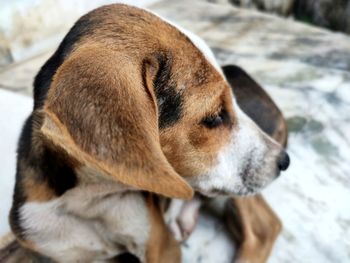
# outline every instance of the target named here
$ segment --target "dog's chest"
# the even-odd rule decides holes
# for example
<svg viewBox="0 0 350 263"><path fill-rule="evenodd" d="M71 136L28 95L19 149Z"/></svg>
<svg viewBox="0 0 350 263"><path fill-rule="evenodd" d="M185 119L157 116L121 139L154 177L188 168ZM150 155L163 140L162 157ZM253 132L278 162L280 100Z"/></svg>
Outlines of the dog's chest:
<svg viewBox="0 0 350 263"><path fill-rule="evenodd" d="M28 202L20 210L22 225L26 231L26 235L38 251L51 257L60 262L90 262L107 259L126 251L133 253L142 259L145 253L146 243L149 237L150 226L148 213L145 201L141 194L134 192L122 193L115 193L107 186L94 185L75 189L69 191L59 198L45 203Z"/></svg>

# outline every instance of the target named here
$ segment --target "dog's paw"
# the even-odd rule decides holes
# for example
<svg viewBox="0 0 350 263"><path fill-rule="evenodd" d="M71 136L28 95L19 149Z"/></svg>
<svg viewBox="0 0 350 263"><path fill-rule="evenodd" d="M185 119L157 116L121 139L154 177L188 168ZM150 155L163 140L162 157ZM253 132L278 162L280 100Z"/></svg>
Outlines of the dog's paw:
<svg viewBox="0 0 350 263"><path fill-rule="evenodd" d="M189 201L176 200L172 200L169 208L165 216L169 227L174 236L177 241L182 242L188 239L188 238L195 228L198 218L199 210L201 203L200 198L196 197Z"/></svg>
<svg viewBox="0 0 350 263"><path fill-rule="evenodd" d="M177 222L181 231L182 236L182 240L181 241L187 240L190 235L193 231L194 230L198 220L199 208L199 204L195 203L194 203L190 202L186 203L185 204L178 218L177 217Z"/></svg>
<svg viewBox="0 0 350 263"><path fill-rule="evenodd" d="M171 232L173 233L175 240L179 241L180 242L184 241L183 240L183 237L181 228L177 221L176 220L172 220L169 224L168 227L169 227Z"/></svg>

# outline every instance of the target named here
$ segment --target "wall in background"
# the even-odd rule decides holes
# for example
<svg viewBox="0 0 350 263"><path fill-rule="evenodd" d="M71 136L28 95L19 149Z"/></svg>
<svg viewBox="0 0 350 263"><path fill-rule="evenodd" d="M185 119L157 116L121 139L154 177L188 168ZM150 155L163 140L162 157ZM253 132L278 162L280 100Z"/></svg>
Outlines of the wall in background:
<svg viewBox="0 0 350 263"><path fill-rule="evenodd" d="M157 1L153 0L127 0L123 1L109 0L49 0L0 0L0 68L12 63L24 60L56 47L63 37L78 18L85 13L99 6L117 2L122 2L139 6L144 6Z"/></svg>
<svg viewBox="0 0 350 263"><path fill-rule="evenodd" d="M284 16L292 16L298 20L322 27L328 28L332 30L344 32L350 34L350 0L226 0L235 5L247 8L252 8ZM225 0L216 0L220 2Z"/></svg>

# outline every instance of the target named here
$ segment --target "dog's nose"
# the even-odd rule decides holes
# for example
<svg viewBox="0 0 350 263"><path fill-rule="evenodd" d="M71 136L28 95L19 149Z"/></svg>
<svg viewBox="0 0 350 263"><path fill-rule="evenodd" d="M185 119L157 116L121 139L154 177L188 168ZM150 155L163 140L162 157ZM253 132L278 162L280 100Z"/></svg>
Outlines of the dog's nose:
<svg viewBox="0 0 350 263"><path fill-rule="evenodd" d="M289 167L290 161L289 155L288 155L286 151L283 150L280 155L278 159L278 167L280 171L285 171Z"/></svg>

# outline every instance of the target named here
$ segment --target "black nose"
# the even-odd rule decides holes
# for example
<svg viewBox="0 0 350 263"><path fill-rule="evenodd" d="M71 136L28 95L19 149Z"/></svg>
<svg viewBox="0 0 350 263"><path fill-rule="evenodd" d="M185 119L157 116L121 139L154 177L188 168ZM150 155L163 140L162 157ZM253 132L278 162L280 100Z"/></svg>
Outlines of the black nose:
<svg viewBox="0 0 350 263"><path fill-rule="evenodd" d="M289 168L290 160L289 155L283 150L280 155L278 161L278 166L279 170L283 171L287 170L288 166Z"/></svg>

